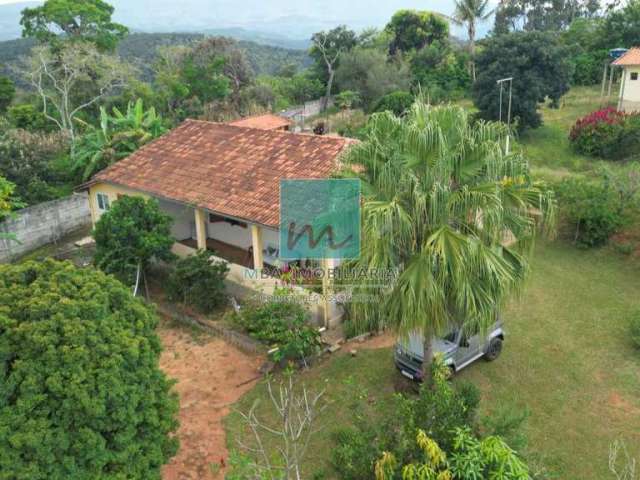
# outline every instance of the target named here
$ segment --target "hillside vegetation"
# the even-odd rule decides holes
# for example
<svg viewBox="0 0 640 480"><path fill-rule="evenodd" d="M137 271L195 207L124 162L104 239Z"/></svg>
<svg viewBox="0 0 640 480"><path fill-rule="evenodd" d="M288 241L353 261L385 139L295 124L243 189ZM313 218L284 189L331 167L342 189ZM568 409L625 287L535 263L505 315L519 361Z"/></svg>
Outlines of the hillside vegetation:
<svg viewBox="0 0 640 480"><path fill-rule="evenodd" d="M150 79L152 74L152 66L157 56L157 48L166 46L191 44L203 39L206 35L197 33L131 33L122 40L118 46L117 52L123 59L136 65L142 72L143 79ZM281 70L283 66L294 65L299 69L310 65L310 60L306 51L290 49L262 44L241 39L238 44L245 52L248 61L257 75L267 74L272 75ZM34 39L18 39L0 42L0 74L6 75L20 85L21 80L13 67L17 64L20 57L27 56L32 48L36 43Z"/></svg>

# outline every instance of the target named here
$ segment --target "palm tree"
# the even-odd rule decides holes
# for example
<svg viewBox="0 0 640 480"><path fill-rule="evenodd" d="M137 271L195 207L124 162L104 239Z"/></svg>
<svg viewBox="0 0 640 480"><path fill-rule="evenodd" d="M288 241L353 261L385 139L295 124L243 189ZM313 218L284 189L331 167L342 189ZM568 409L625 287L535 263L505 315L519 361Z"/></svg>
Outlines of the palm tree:
<svg viewBox="0 0 640 480"><path fill-rule="evenodd" d="M474 82L476 78L474 56L475 58L475 40L477 23L486 20L493 14L494 10L488 10L489 0L455 0L455 8L452 20L456 23L460 25L466 24L469 39L470 67L470 72Z"/></svg>
<svg viewBox="0 0 640 480"><path fill-rule="evenodd" d="M528 269L528 254L536 232L541 229L549 233L553 231L555 204L552 191L530 178L528 164L519 152L506 154L503 147L507 129L503 124L479 122L473 123L468 112L456 106L432 107L418 100L405 118L400 119L388 112L376 114L370 120L365 139L351 148L344 156L345 175L360 177L363 191L361 253L354 266L360 271L394 272L388 285L381 287L379 278L372 278L359 285L353 293L376 298L376 302L353 303L348 307L353 330L377 330L391 325L403 336L413 332L421 332L425 340L425 369L429 365L432 355L432 338L454 325L484 329L493 323L504 301L522 286Z"/></svg>

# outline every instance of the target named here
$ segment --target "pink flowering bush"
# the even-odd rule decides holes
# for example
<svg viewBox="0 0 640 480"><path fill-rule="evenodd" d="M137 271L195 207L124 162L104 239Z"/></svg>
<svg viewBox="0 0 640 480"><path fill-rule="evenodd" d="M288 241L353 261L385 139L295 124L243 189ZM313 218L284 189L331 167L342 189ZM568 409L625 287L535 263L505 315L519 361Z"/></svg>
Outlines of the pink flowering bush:
<svg viewBox="0 0 640 480"><path fill-rule="evenodd" d="M590 113L577 121L570 132L569 138L574 148L582 154L613 160L622 160L631 158L640 154L640 114L627 114L623 112L618 112L613 106Z"/></svg>

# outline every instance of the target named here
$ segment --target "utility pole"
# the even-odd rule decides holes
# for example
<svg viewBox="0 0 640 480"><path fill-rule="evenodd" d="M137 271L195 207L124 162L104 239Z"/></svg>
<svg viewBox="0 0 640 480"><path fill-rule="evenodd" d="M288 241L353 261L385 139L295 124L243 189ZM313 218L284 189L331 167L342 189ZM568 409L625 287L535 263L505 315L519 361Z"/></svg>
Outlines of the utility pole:
<svg viewBox="0 0 640 480"><path fill-rule="evenodd" d="M512 83L513 77L510 77L497 80L500 89L499 92L499 121L502 122L503 100L503 96L504 84L508 82L509 84L508 98L507 119L507 123L508 129L506 139L506 144L505 153L509 154L510 144L510 125L511 117L512 95Z"/></svg>

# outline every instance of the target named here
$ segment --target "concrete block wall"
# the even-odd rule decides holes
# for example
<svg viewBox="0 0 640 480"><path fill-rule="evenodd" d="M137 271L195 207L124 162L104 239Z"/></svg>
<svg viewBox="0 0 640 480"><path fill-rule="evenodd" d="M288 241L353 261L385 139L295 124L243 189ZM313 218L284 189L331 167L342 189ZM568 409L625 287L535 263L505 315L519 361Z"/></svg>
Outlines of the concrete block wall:
<svg viewBox="0 0 640 480"><path fill-rule="evenodd" d="M0 233L12 233L20 242L0 238L0 261L5 263L40 247L58 241L63 237L73 232L91 225L91 218L88 197L87 193L75 193L68 197L46 202L23 209L16 212L15 218L9 218L0 223Z"/></svg>

